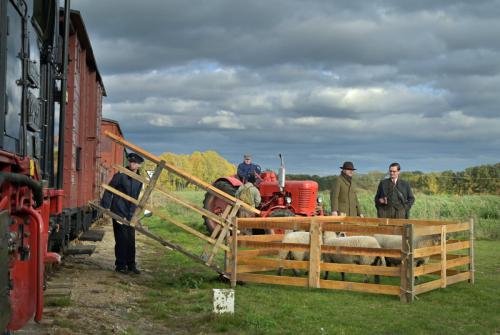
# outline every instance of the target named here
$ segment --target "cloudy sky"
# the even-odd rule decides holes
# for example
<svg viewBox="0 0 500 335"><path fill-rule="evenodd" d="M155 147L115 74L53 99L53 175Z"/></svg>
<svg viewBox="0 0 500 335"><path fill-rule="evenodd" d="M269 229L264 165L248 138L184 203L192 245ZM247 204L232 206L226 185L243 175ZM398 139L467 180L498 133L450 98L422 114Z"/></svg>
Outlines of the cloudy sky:
<svg viewBox="0 0 500 335"><path fill-rule="evenodd" d="M71 7L82 12L108 95L104 102L104 116L119 121L127 139L156 154L168 151L179 153L214 150L233 163L240 163L243 153L250 152L263 168L278 168L278 152L284 153L288 172L326 175L338 173L338 167L345 160L352 160L361 172L386 169L391 161L400 161L403 169L427 171L460 170L469 166L500 162L500 0L455 1L423 0L364 1L330 0L303 1L293 0L202 0L196 1L138 0L74 0Z"/></svg>

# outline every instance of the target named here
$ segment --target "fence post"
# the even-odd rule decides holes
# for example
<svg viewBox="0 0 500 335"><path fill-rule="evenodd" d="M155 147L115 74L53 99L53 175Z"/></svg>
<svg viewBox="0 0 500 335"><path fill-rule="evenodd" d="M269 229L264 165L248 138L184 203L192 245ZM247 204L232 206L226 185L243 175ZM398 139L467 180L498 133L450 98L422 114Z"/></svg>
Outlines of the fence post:
<svg viewBox="0 0 500 335"><path fill-rule="evenodd" d="M469 255L470 259L469 268L469 275L470 273L469 283L474 284L475 280L475 272L474 251L474 239L475 241L474 232L474 219L470 217L469 238L469 244L470 242L469 249Z"/></svg>
<svg viewBox="0 0 500 335"><path fill-rule="evenodd" d="M231 219L232 223L232 243L231 253L232 259L231 280L231 287L235 289L237 282L237 253L238 245L237 236L238 232L237 223L237 217L234 217Z"/></svg>
<svg viewBox="0 0 500 335"><path fill-rule="evenodd" d="M321 224L315 221L313 216L310 223L310 237L309 276L309 287L314 288L320 288L320 276L321 254L322 235L321 232Z"/></svg>
<svg viewBox="0 0 500 335"><path fill-rule="evenodd" d="M445 225L441 225L441 278L441 288L446 288L447 284L447 265L446 236L447 226Z"/></svg>
<svg viewBox="0 0 500 335"><path fill-rule="evenodd" d="M405 224L403 228L402 241L401 260L401 277L400 298L401 302L409 303L413 302L415 296L414 289L414 246L413 237L414 233L412 224Z"/></svg>

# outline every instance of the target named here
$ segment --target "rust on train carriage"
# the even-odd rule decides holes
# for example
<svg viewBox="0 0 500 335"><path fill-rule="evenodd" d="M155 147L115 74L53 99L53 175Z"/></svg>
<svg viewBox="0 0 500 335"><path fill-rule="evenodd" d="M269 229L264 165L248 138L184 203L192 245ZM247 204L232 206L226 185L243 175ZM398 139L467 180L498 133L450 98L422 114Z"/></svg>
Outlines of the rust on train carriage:
<svg viewBox="0 0 500 335"><path fill-rule="evenodd" d="M122 131L117 121L105 118L102 118L101 127L101 133L100 160L101 164L100 181L99 186L103 183L107 183L117 171L113 166L116 164L123 165L125 157L125 151L122 146L113 141L108 137L104 135L105 132L109 132L118 136L123 137Z"/></svg>

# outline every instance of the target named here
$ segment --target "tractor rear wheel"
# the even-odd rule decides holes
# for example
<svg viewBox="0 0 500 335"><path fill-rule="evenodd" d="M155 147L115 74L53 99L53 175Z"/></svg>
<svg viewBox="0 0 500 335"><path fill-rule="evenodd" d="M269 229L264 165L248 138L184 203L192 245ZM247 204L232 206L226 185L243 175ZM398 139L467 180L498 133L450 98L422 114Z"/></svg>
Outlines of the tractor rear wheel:
<svg viewBox="0 0 500 335"><path fill-rule="evenodd" d="M214 195L209 192L206 192L204 200L204 208L213 213L217 215L221 215L229 204L225 201ZM232 196L236 196L235 195L237 188L227 181L225 180L219 180L213 184L213 186ZM210 219L204 216L205 225L210 235L214 229L217 225L217 222Z"/></svg>

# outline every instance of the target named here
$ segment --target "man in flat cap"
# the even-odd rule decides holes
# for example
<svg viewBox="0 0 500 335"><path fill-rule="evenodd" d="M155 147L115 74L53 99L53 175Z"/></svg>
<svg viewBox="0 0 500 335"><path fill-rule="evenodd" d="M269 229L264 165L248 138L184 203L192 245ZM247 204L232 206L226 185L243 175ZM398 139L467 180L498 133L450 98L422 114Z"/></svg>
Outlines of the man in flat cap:
<svg viewBox="0 0 500 335"><path fill-rule="evenodd" d="M375 205L377 209L377 216L380 218L386 218L409 219L410 215L410 210L415 200L413 193L409 184L405 181L399 178L400 170L400 164L396 162L389 165L389 178L380 181L375 198Z"/></svg>
<svg viewBox="0 0 500 335"><path fill-rule="evenodd" d="M115 271L122 273L126 273L131 272L137 274L141 274L137 268L135 260L136 249L135 246L135 229L128 225L119 223L117 220L113 219L113 228L115 240ZM103 195L101 202L102 207L108 208L114 213L128 221L130 221L136 209L136 205L106 190ZM131 177L125 174L118 172L112 178L109 185L119 191L137 200L142 187L142 183ZM135 153L129 153L127 156L128 164L127 168L132 172L139 174L139 167L144 161L142 157Z"/></svg>
<svg viewBox="0 0 500 335"><path fill-rule="evenodd" d="M331 203L332 215L363 216L360 207L355 188L352 182L355 169L353 163L347 160L340 169L342 169L340 176L337 178L331 191Z"/></svg>
<svg viewBox="0 0 500 335"><path fill-rule="evenodd" d="M244 157L244 161L238 165L237 171L237 175L240 180L241 181L245 184L248 179L248 178L251 175L257 178L255 179L260 179L260 176L261 170L260 166L252 163L252 158L250 154L245 154Z"/></svg>

